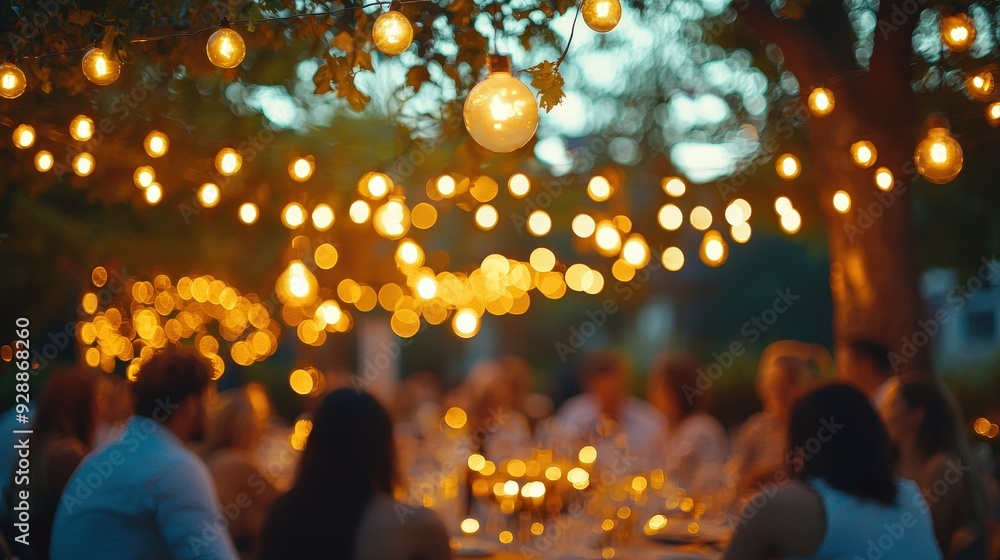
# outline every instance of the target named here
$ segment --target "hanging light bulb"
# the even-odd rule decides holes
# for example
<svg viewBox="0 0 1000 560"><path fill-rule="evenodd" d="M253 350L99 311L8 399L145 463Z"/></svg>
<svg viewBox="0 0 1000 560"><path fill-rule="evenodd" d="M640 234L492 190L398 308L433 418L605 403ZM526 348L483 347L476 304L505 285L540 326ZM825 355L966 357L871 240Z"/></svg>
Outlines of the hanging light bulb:
<svg viewBox="0 0 1000 560"><path fill-rule="evenodd" d="M371 212L370 206L364 200L355 200L349 208L349 216L354 223L360 224L365 222L369 219Z"/></svg>
<svg viewBox="0 0 1000 560"><path fill-rule="evenodd" d="M289 263L288 268L279 276L276 282L276 293L280 301L286 305L305 306L311 304L315 299L318 286L316 278L300 260L294 260Z"/></svg>
<svg viewBox="0 0 1000 560"><path fill-rule="evenodd" d="M928 119L928 130L925 137L916 148L914 159L918 172L928 181L938 184L948 183L960 173L963 165L963 152L959 143L951 136L946 119L938 116L933 116Z"/></svg>
<svg viewBox="0 0 1000 560"><path fill-rule="evenodd" d="M985 70L969 76L966 80L966 88L969 94L974 98L978 100L987 100L994 90L995 85L993 73L989 70Z"/></svg>
<svg viewBox="0 0 1000 560"><path fill-rule="evenodd" d="M797 157L791 154L784 154L778 158L776 165L776 169L779 176L784 179L789 180L795 179L801 172L801 165Z"/></svg>
<svg viewBox="0 0 1000 560"><path fill-rule="evenodd" d="M320 203L314 208L311 215L313 226L319 231L326 231L333 225L335 218L333 210L330 206L324 203Z"/></svg>
<svg viewBox="0 0 1000 560"><path fill-rule="evenodd" d="M150 166L139 166L134 173L133 178L135 184L138 188L143 189L148 188L155 180L155 170Z"/></svg>
<svg viewBox="0 0 1000 560"><path fill-rule="evenodd" d="M826 88L820 87L812 90L808 98L808 105L813 115L817 117L822 117L831 113L834 109L835 103L833 92Z"/></svg>
<svg viewBox="0 0 1000 560"><path fill-rule="evenodd" d="M683 180L678 177L668 177L663 179L661 186L666 193L671 196L678 197L682 196L686 191L686 186Z"/></svg>
<svg viewBox="0 0 1000 560"><path fill-rule="evenodd" d="M93 137L95 130L94 121L85 115L79 115L71 121L69 129L72 137L78 141L84 142Z"/></svg>
<svg viewBox="0 0 1000 560"><path fill-rule="evenodd" d="M410 46L413 38L413 29L408 19L399 11L401 7L399 1L395 0L390 5L389 10L380 15L375 21L372 34L375 45L378 50L390 56L402 53Z"/></svg>
<svg viewBox="0 0 1000 560"><path fill-rule="evenodd" d="M283 223L287 228L292 229L299 227L304 223L307 217L307 213L304 207L300 204L296 202L287 204L282 213L281 218Z"/></svg>
<svg viewBox="0 0 1000 560"><path fill-rule="evenodd" d="M169 139L164 133L154 130L148 134L144 141L144 146L145 150L150 157L158 158L163 156L169 148Z"/></svg>
<svg viewBox="0 0 1000 560"><path fill-rule="evenodd" d="M215 161L216 167L219 173L225 176L231 176L238 172L242 165L242 158L238 151L231 148L224 148L218 152Z"/></svg>
<svg viewBox="0 0 1000 560"><path fill-rule="evenodd" d="M249 225L255 223L259 215L258 207L252 203L248 202L241 205L238 211L239 217L242 222Z"/></svg>
<svg viewBox="0 0 1000 560"><path fill-rule="evenodd" d="M219 23L219 29L210 36L206 46L206 52L211 63L220 68L228 69L237 67L244 59L246 52L246 43L239 33L232 29L230 21L226 18L222 18Z"/></svg>
<svg viewBox="0 0 1000 560"><path fill-rule="evenodd" d="M159 183L153 182L144 192L144 197L148 204L152 206L158 204L162 199L162 188Z"/></svg>
<svg viewBox="0 0 1000 560"><path fill-rule="evenodd" d="M466 128L475 141L488 150L499 153L507 153L522 147L534 136L538 123L538 106L533 94L521 81L511 75L509 56L490 55L490 75L473 88L465 102L463 114Z"/></svg>
<svg viewBox="0 0 1000 560"><path fill-rule="evenodd" d="M859 141L852 144L850 150L852 158L855 164L862 168L868 168L874 164L877 158L877 151L873 143L866 141Z"/></svg>
<svg viewBox="0 0 1000 560"><path fill-rule="evenodd" d="M584 0L580 9L585 22L592 30L601 33L605 33L614 29L620 21L622 10L621 5L619 0Z"/></svg>
<svg viewBox="0 0 1000 560"><path fill-rule="evenodd" d="M378 234L388 239L400 239L408 230L410 225L409 214L409 210L405 204L403 197L392 196L387 203L379 207L375 212L373 216L373 224Z"/></svg>
<svg viewBox="0 0 1000 560"><path fill-rule="evenodd" d="M603 176L597 175L592 177L588 183L587 190L588 196L593 200L598 202L607 200L612 194L613 190L609 181Z"/></svg>
<svg viewBox="0 0 1000 560"><path fill-rule="evenodd" d="M700 256L702 261L707 265L711 267L717 267L723 264L728 256L728 246L721 234L718 231L710 230L705 235L700 246Z"/></svg>
<svg viewBox="0 0 1000 560"><path fill-rule="evenodd" d="M838 190L834 195L832 200L835 210L840 213L847 213L850 209L852 201L849 193L843 190Z"/></svg>
<svg viewBox="0 0 1000 560"><path fill-rule="evenodd" d="M99 46L95 46L87 51L83 58L81 63L83 72L88 80L97 85L103 86L111 84L119 77L121 69L120 63L107 55Z"/></svg>
<svg viewBox="0 0 1000 560"><path fill-rule="evenodd" d="M211 208L217 205L220 200L220 190L218 186L213 183L205 183L198 189L197 197L201 205L206 208Z"/></svg>
<svg viewBox="0 0 1000 560"><path fill-rule="evenodd" d="M35 129L31 125L25 124L20 124L14 131L12 135L12 139L15 146L21 149L26 149L31 147L34 143L36 139Z"/></svg>
<svg viewBox="0 0 1000 560"><path fill-rule="evenodd" d="M315 162L313 156L307 156L294 159L290 162L288 170L290 177L297 182L305 182L311 177L315 169Z"/></svg>
<svg viewBox="0 0 1000 560"><path fill-rule="evenodd" d="M16 60L12 53L7 53L4 64L0 64L0 97L8 99L13 99L18 97L25 91L27 83L25 75L21 69L16 65Z"/></svg>
<svg viewBox="0 0 1000 560"><path fill-rule="evenodd" d="M976 36L976 29L971 19L964 12L950 16L941 18L941 28L942 40L952 51L957 52L964 51L972 45Z"/></svg>
<svg viewBox="0 0 1000 560"><path fill-rule="evenodd" d="M780 226L786 233L793 234L797 233L800 229L802 224L801 216L797 210L793 209L790 209L780 216Z"/></svg>
<svg viewBox="0 0 1000 560"><path fill-rule="evenodd" d="M75 172L78 176L85 177L90 175L94 171L96 164L94 157L89 153L85 152L81 152L74 157L72 161L72 166Z"/></svg>
<svg viewBox="0 0 1000 560"><path fill-rule="evenodd" d="M891 190L894 185L894 176L890 169L886 167L881 167L876 170L874 179L876 185L880 190L887 191Z"/></svg>
<svg viewBox="0 0 1000 560"><path fill-rule="evenodd" d="M41 150L36 155L34 161L37 170L41 172L45 172L50 171L54 164L54 157L52 153L46 150Z"/></svg>
<svg viewBox="0 0 1000 560"><path fill-rule="evenodd" d="M1000 102L994 102L987 107L986 112L987 122L992 126L996 126L1000 125Z"/></svg>

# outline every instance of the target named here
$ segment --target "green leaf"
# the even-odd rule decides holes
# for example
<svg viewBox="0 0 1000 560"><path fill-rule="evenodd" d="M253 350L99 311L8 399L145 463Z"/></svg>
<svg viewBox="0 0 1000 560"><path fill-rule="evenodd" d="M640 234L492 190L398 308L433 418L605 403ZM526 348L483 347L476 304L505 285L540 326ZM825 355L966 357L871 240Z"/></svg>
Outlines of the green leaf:
<svg viewBox="0 0 1000 560"><path fill-rule="evenodd" d="M565 96L564 87L564 80L558 70L558 67L552 61L544 61L523 71L532 76L531 85L535 88L539 90L539 106L548 112L561 103Z"/></svg>

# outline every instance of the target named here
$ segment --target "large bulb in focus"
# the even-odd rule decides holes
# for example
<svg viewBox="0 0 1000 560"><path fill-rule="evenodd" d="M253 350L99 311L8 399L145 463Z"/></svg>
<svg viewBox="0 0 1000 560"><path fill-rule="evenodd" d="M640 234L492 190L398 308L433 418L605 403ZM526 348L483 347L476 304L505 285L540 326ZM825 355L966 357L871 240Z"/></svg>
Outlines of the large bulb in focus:
<svg viewBox="0 0 1000 560"><path fill-rule="evenodd" d="M620 1L618 0L584 0L581 9L582 16L586 24L593 30L600 33L605 33L614 29L620 21L622 11Z"/></svg>
<svg viewBox="0 0 1000 560"><path fill-rule="evenodd" d="M388 55L397 55L405 51L411 44L413 37L413 29L408 19L401 13L395 9L391 9L380 15L376 20L373 27L373 40L377 49Z"/></svg>
<svg viewBox="0 0 1000 560"><path fill-rule="evenodd" d="M914 158L918 172L928 181L939 184L948 183L956 177L962 169L964 159L962 149L959 143L951 136L947 126L932 126L928 131L926 136L917 147Z"/></svg>
<svg viewBox="0 0 1000 560"><path fill-rule="evenodd" d="M13 99L18 97L25 91L27 83L25 75L21 69L15 64L12 56L8 56L7 61L0 65L0 97L8 99Z"/></svg>
<svg viewBox="0 0 1000 560"><path fill-rule="evenodd" d="M969 48L974 42L976 35L976 29L973 23L965 13L960 13L955 15L942 18L941 23L941 36L944 43L954 52L960 52Z"/></svg>
<svg viewBox="0 0 1000 560"><path fill-rule="evenodd" d="M535 133L538 123L538 107L534 95L521 81L511 75L509 57L491 56L491 72L487 78L475 86L469 94L464 105L464 119L466 127L473 139L482 146L494 152L501 153L511 152L525 145Z"/></svg>
<svg viewBox="0 0 1000 560"><path fill-rule="evenodd" d="M236 68L243 60L246 53L246 45L244 40L236 30L231 29L227 20L221 20L220 28L211 35L206 46L206 52L211 63L220 68Z"/></svg>
<svg viewBox="0 0 1000 560"><path fill-rule="evenodd" d="M119 62L111 58L100 48L95 47L88 50L84 56L81 63L83 72L87 79L93 83L100 86L108 85L116 81L120 74L121 67Z"/></svg>

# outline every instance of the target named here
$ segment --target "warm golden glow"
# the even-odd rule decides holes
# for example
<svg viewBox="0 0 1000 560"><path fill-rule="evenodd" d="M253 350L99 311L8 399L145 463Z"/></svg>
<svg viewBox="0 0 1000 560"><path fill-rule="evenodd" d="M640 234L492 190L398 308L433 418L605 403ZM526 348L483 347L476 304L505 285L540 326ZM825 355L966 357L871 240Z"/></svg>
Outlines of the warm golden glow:
<svg viewBox="0 0 1000 560"><path fill-rule="evenodd" d="M413 38L413 28L408 20L400 11L391 10L379 15L374 24L372 34L373 42L378 50L390 56L402 53L410 46Z"/></svg>
<svg viewBox="0 0 1000 560"><path fill-rule="evenodd" d="M159 183L154 182L147 187L144 191L144 198L149 205L156 205L161 201L163 193Z"/></svg>
<svg viewBox="0 0 1000 560"><path fill-rule="evenodd" d="M578 458L581 463L587 464L591 464L595 462L597 458L597 448L588 445L580 449L578 454Z"/></svg>
<svg viewBox="0 0 1000 560"><path fill-rule="evenodd" d="M669 247L663 251L661 258L662 264L666 270L673 271L678 271L684 266L684 256L682 250L676 247Z"/></svg>
<svg viewBox="0 0 1000 560"><path fill-rule="evenodd" d="M394 185L392 179L384 173L372 172L364 175L359 182L358 189L360 194L369 198L377 200L382 198L389 194Z"/></svg>
<svg viewBox="0 0 1000 560"><path fill-rule="evenodd" d="M159 131L154 130L147 135L144 141L144 146L145 150L150 157L157 158L163 156L167 151L169 147L169 141L166 135Z"/></svg>
<svg viewBox="0 0 1000 560"><path fill-rule="evenodd" d="M838 190L833 196L832 202L836 211L843 214L848 212L851 207L851 197L845 190Z"/></svg>
<svg viewBox="0 0 1000 560"><path fill-rule="evenodd" d="M355 200L349 208L349 215L352 221L358 224L361 224L365 222L369 219L371 212L370 206L364 201L360 200Z"/></svg>
<svg viewBox="0 0 1000 560"><path fill-rule="evenodd" d="M518 173L511 176L508 182L508 187L511 194L517 198L522 198L528 194L530 190L530 181L523 173Z"/></svg>
<svg viewBox="0 0 1000 560"><path fill-rule="evenodd" d="M314 390L314 383L313 376L306 369L295 369L289 376L289 384L293 391L300 395L308 395Z"/></svg>
<svg viewBox="0 0 1000 560"><path fill-rule="evenodd" d="M254 224L258 218L259 214L258 207L252 203L248 202L241 205L238 211L240 220L245 224Z"/></svg>
<svg viewBox="0 0 1000 560"><path fill-rule="evenodd" d="M792 210L793 206L791 200L785 196L781 196L776 198L774 206L776 213L780 216Z"/></svg>
<svg viewBox="0 0 1000 560"><path fill-rule="evenodd" d="M615 28L621 19L622 11L621 5L619 0L584 0L580 9L585 23L593 30L600 33L604 33L609 32Z"/></svg>
<svg viewBox="0 0 1000 560"><path fill-rule="evenodd" d="M437 294L438 285L436 280L434 277L427 275L428 276L423 276L416 282L416 290L417 294L421 299L428 300L432 300Z"/></svg>
<svg viewBox="0 0 1000 560"><path fill-rule="evenodd" d="M932 127L916 149L914 159L918 172L927 180L933 183L942 184L950 182L961 172L964 160L963 151L960 145L950 134L947 128L941 127Z"/></svg>
<svg viewBox="0 0 1000 560"><path fill-rule="evenodd" d="M834 109L835 103L833 92L829 89L820 87L813 89L808 98L808 106L813 115L817 117L822 117L831 113Z"/></svg>
<svg viewBox="0 0 1000 560"><path fill-rule="evenodd" d="M199 189L197 195L200 204L207 208L215 207L219 202L221 193L219 187L213 183L204 183Z"/></svg>
<svg viewBox="0 0 1000 560"><path fill-rule="evenodd" d="M609 181L604 176L596 175L588 182L587 191L591 199L598 202L607 200L611 195L613 191Z"/></svg>
<svg viewBox="0 0 1000 560"><path fill-rule="evenodd" d="M102 86L111 84L119 77L121 68L119 62L107 56L102 49L94 47L88 50L82 59L81 65L85 77L94 84Z"/></svg>
<svg viewBox="0 0 1000 560"><path fill-rule="evenodd" d="M71 136L76 140L81 142L89 140L92 138L95 132L95 126L94 121L85 115L79 115L72 120L69 128Z"/></svg>
<svg viewBox="0 0 1000 560"><path fill-rule="evenodd" d="M990 70L985 70L969 76L966 80L966 88L970 95L976 99L981 100L986 100L994 90L995 86L994 77Z"/></svg>
<svg viewBox="0 0 1000 560"><path fill-rule="evenodd" d="M470 338L476 334L480 327L480 317L476 314L474 310L468 308L464 308L455 313L452 324L454 332L459 336L463 338Z"/></svg>
<svg viewBox="0 0 1000 560"><path fill-rule="evenodd" d="M874 179L876 185L880 190L887 191L892 189L894 185L894 177L891 171L885 167L879 167L876 171Z"/></svg>
<svg viewBox="0 0 1000 560"><path fill-rule="evenodd" d="M21 149L25 149L29 148L34 144L36 137L35 129L31 125L25 124L20 124L14 131L12 135L12 139L15 146Z"/></svg>
<svg viewBox="0 0 1000 560"><path fill-rule="evenodd" d="M552 251L544 247L540 247L533 250L529 258L529 262L532 268L541 272L549 272L555 267L556 261L556 257Z"/></svg>
<svg viewBox="0 0 1000 560"><path fill-rule="evenodd" d="M1000 102L994 102L987 106L986 113L987 118L987 122L992 126L996 126L1000 125Z"/></svg>
<svg viewBox="0 0 1000 560"><path fill-rule="evenodd" d="M321 203L314 207L311 217L314 228L318 231L327 231L333 225L335 218L333 210L329 205Z"/></svg>
<svg viewBox="0 0 1000 560"><path fill-rule="evenodd" d="M852 158L855 164L862 168L867 168L873 165L877 158L877 152L874 144L868 141L859 141L852 144L850 149Z"/></svg>
<svg viewBox="0 0 1000 560"><path fill-rule="evenodd" d="M801 229L802 221L799 212L794 209L790 209L780 216L780 223L781 227L786 233L793 234L797 233Z"/></svg>
<svg viewBox="0 0 1000 560"><path fill-rule="evenodd" d="M544 210L536 210L528 216L527 224L529 232L536 236L545 236L551 229L552 224L550 216Z"/></svg>
<svg viewBox="0 0 1000 560"><path fill-rule="evenodd" d="M630 265L636 268L644 267L649 262L650 256L649 248L644 238L640 235L631 235L623 245L620 257Z"/></svg>
<svg viewBox="0 0 1000 560"><path fill-rule="evenodd" d="M454 429L460 429L464 427L468 419L467 414L464 410L458 407L451 407L446 412L444 416L445 424Z"/></svg>
<svg viewBox="0 0 1000 560"><path fill-rule="evenodd" d="M216 168L219 173L225 176L232 176L240 170L243 162L242 156L236 150L227 147L219 151L215 159Z"/></svg>
<svg viewBox="0 0 1000 560"><path fill-rule="evenodd" d="M228 27L221 27L210 36L206 45L206 53L211 63L220 68L228 69L238 67L246 55L246 43L239 33Z"/></svg>
<svg viewBox="0 0 1000 560"><path fill-rule="evenodd" d="M776 166L777 173L780 177L787 180L791 180L798 177L801 172L801 165L797 157L791 154L784 154L777 159Z"/></svg>
<svg viewBox="0 0 1000 560"><path fill-rule="evenodd" d="M312 156L307 156L294 159L289 163L288 171L291 178L298 182L305 182L313 175L315 168L315 162Z"/></svg>
<svg viewBox="0 0 1000 560"><path fill-rule="evenodd" d="M72 161L72 165L75 173L79 176L84 177L89 175L94 171L96 164L94 157L89 153L85 152L81 152L74 157Z"/></svg>
<svg viewBox="0 0 1000 560"><path fill-rule="evenodd" d="M732 227L748 221L752 213L751 205L743 199L736 199L728 205L725 211L725 219Z"/></svg>
<svg viewBox="0 0 1000 560"><path fill-rule="evenodd" d="M476 519L472 518L466 518L461 521L460 526L463 533L468 534L473 534L479 531L480 527L480 523Z"/></svg>
<svg viewBox="0 0 1000 560"><path fill-rule="evenodd" d="M466 128L474 140L486 149L499 153L508 153L524 146L534 135L538 122L538 107L534 94L518 79L512 76L509 71L490 72L488 77L473 88L466 99L464 106L463 115Z"/></svg>
<svg viewBox="0 0 1000 560"><path fill-rule="evenodd" d="M41 150L36 155L34 161L36 169L41 172L47 172L54 166L54 157L52 153L46 150Z"/></svg>
<svg viewBox="0 0 1000 560"><path fill-rule="evenodd" d="M0 65L0 97L7 99L13 99L22 95L26 88L27 84L25 74L17 65L12 62L5 62Z"/></svg>
<svg viewBox="0 0 1000 560"><path fill-rule="evenodd" d="M285 206L281 215L282 223L287 227L291 229L298 228L305 222L307 215L305 208L300 204L296 202L292 202Z"/></svg>
<svg viewBox="0 0 1000 560"><path fill-rule="evenodd" d="M422 249L412 240L406 239L401 242L397 249L397 257L400 262L406 265L413 266L420 266L422 263L424 255Z"/></svg>
<svg viewBox="0 0 1000 560"><path fill-rule="evenodd" d="M959 52L966 50L973 44L976 36L976 29L971 19L965 13L960 13L952 16L943 17L941 21L941 36L943 41L952 51Z"/></svg>
<svg viewBox="0 0 1000 560"><path fill-rule="evenodd" d="M691 210L690 218L690 222L695 229L702 231L706 230L711 226L713 219L712 213L705 206L698 206Z"/></svg>
<svg viewBox="0 0 1000 560"><path fill-rule="evenodd" d="M682 212L678 207L673 204L665 204L660 209L657 216L660 226L664 229L670 231L676 230L682 225L684 217Z"/></svg>
<svg viewBox="0 0 1000 560"><path fill-rule="evenodd" d="M476 224L480 229L488 231L494 228L498 222L498 212L492 205L484 204L477 208L475 214L475 220Z"/></svg>
<svg viewBox="0 0 1000 560"><path fill-rule="evenodd" d="M150 166L140 166L135 171L133 175L133 180L136 186L141 189L145 189L146 188L155 181L155 170Z"/></svg>
<svg viewBox="0 0 1000 560"><path fill-rule="evenodd" d="M702 241L700 249L700 255L703 262L707 265L713 267L719 266L724 263L728 255L728 246L722 236L716 231L712 230L707 232Z"/></svg>
<svg viewBox="0 0 1000 560"><path fill-rule="evenodd" d="M752 234L752 230L750 226L746 221L738 224L732 225L730 230L731 236L736 243L746 243L750 238Z"/></svg>
<svg viewBox="0 0 1000 560"><path fill-rule="evenodd" d="M686 193L686 185L683 180L677 177L668 177L664 179L663 178L662 187L665 193L671 196L679 197Z"/></svg>
<svg viewBox="0 0 1000 560"><path fill-rule="evenodd" d="M594 237L595 242L599 249L607 253L617 253L621 246L622 241L621 234L617 228L609 221L604 220L597 224Z"/></svg>
<svg viewBox="0 0 1000 560"><path fill-rule="evenodd" d="M405 235L409 229L410 224L409 215L409 210L401 197L390 197L390 199L376 210L373 216L373 226L378 234L388 239L398 239Z"/></svg>
<svg viewBox="0 0 1000 560"><path fill-rule="evenodd" d="M314 260L317 266L324 270L329 270L335 266L339 257L337 250L332 244L325 243L318 246L314 252Z"/></svg>
<svg viewBox="0 0 1000 560"><path fill-rule="evenodd" d="M513 540L513 533L508 530L504 530L499 533L498 538L499 541L504 544L510 544Z"/></svg>
<svg viewBox="0 0 1000 560"><path fill-rule="evenodd" d="M445 198L449 198L455 194L457 185L453 177L449 175L443 175L438 178L435 185L438 193Z"/></svg>

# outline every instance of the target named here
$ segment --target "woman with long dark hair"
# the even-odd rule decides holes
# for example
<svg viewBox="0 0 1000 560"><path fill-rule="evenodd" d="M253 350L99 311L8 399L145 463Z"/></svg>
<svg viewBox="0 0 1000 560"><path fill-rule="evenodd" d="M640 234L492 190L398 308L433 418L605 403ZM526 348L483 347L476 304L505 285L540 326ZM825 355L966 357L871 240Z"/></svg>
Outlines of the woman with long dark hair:
<svg viewBox="0 0 1000 560"><path fill-rule="evenodd" d="M778 488L750 500L737 521L738 525L726 554L726 560L800 556L816 559L878 558L882 560L929 560L940 559L927 506L916 485L910 481L894 478L888 440L883 425L866 397L855 389L844 385L828 385L804 396L794 406L790 420L787 457L792 471L792 478L777 481Z"/></svg>
<svg viewBox="0 0 1000 560"><path fill-rule="evenodd" d="M936 538L945 558L986 559L985 533L987 510L986 498L981 471L969 451L959 427L960 415L942 388L932 381L912 377L903 380L889 390L880 409L890 438L898 450L897 474L917 483L926 496L934 526Z"/></svg>
<svg viewBox="0 0 1000 560"><path fill-rule="evenodd" d="M397 473L391 421L387 412L371 394L350 389L339 389L325 397L313 420L313 426L301 458L296 481L287 494L277 499L265 523L259 560L310 559L377 560L436 560L451 558L447 532L437 516L428 510L395 502L391 497L397 482Z"/></svg>

